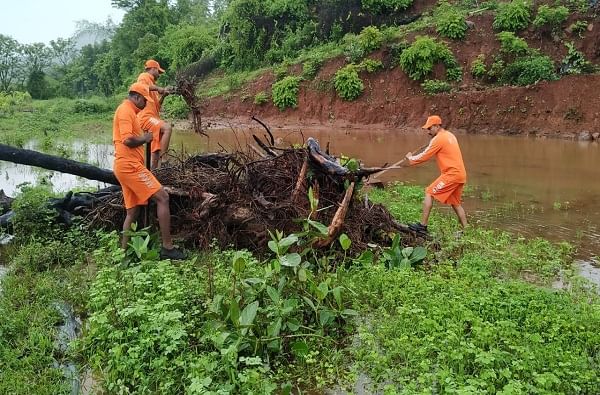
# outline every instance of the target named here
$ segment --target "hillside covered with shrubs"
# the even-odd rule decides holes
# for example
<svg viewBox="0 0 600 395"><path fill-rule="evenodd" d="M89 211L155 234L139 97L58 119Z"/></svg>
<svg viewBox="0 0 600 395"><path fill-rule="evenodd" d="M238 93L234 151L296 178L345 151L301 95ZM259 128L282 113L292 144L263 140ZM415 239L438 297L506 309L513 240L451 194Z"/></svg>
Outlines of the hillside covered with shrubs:
<svg viewBox="0 0 600 395"><path fill-rule="evenodd" d="M119 26L98 26L111 38L75 51L68 39L53 40L50 45L21 45L5 35L0 37L3 56L14 60L0 77L1 101L9 102L13 91L26 91L35 99L59 96L83 98L121 94L134 79L147 58L156 58L167 71L160 83L172 83L183 73L199 78L197 94L203 98L205 116L233 116L251 113L290 119L342 120L357 123L383 123L399 127L408 125L434 110L443 111L453 127L470 129L476 126L488 132L562 134L573 135L592 128L597 119L594 87L599 82L600 46L600 7L595 0L534 1L424 0L181 0L174 2L159 0L114 0L112 5L127 11ZM170 116L185 117L188 111L182 99L171 96L164 106ZM45 55L61 60L46 66L38 60ZM536 128L526 128L532 118L538 120ZM562 103L562 97L571 97L570 103ZM589 93L592 99L577 101Z"/></svg>

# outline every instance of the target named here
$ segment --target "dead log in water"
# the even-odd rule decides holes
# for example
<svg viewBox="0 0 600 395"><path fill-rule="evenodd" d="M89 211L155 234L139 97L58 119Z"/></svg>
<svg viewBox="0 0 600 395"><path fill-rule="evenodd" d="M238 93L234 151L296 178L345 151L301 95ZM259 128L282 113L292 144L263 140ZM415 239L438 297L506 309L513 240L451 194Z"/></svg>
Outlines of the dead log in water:
<svg viewBox="0 0 600 395"><path fill-rule="evenodd" d="M8 145L0 144L0 160L20 164L42 168L83 177L89 179L115 185L119 185L119 183L111 170L104 169L84 163L51 155L46 154L31 150L13 147Z"/></svg>

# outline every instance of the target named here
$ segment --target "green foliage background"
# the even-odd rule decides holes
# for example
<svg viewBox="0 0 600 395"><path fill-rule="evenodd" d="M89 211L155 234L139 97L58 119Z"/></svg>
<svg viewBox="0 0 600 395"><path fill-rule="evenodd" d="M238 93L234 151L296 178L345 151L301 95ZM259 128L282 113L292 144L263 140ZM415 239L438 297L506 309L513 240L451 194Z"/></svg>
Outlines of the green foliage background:
<svg viewBox="0 0 600 395"><path fill-rule="evenodd" d="M560 33L561 24L574 12L585 13L591 10L589 2L581 0L566 0L551 5L522 0L477 2L470 0L444 1L416 13L415 2L410 0L114 0L112 4L126 13L120 25L84 23L78 32L89 34L102 33L103 40L76 50L74 38L53 40L48 46L40 43L23 45L8 36L0 35L0 56L7 73L0 73L0 92L27 91L35 99L50 99L56 97L84 98L95 95L110 96L124 92L142 70L145 59L154 58L167 70L158 83L165 85L173 83L177 74L194 64L200 77L209 77L205 87L199 94L206 97L222 94L239 87L258 73L262 68L303 63L303 78L313 79L324 61L343 53L349 63L358 64L373 51L391 51L394 58L389 67L399 64L414 79L423 80L432 70L431 63L444 62L448 80L460 81L463 73L455 60L442 49L444 42L436 41L437 45L418 41L421 48L405 48L401 41L414 33L431 33L432 26L440 37L459 40L469 34L465 16L484 12L494 17L493 26L499 32L519 32L533 23L542 32ZM573 23L576 34L583 35L584 20ZM497 81L493 77L485 82Z"/></svg>

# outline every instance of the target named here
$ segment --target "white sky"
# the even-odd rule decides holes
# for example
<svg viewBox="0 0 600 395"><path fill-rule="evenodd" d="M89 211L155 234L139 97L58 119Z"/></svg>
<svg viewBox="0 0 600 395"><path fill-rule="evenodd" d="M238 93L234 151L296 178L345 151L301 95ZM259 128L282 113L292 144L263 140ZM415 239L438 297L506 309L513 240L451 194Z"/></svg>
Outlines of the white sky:
<svg viewBox="0 0 600 395"><path fill-rule="evenodd" d="M11 37L22 44L28 44L36 42L47 43L60 37L69 38L75 31L76 21L85 19L91 22L105 23L109 16L116 25L120 23L124 13L122 10L112 8L110 0L0 0L0 33Z"/></svg>

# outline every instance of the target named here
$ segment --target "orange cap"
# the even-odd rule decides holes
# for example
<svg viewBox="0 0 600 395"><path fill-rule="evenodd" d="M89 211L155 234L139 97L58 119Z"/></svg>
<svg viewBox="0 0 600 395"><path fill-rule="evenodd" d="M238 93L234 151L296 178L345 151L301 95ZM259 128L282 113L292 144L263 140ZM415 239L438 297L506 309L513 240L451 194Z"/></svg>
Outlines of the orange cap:
<svg viewBox="0 0 600 395"><path fill-rule="evenodd" d="M441 125L442 123L442 121L440 117L436 115L433 115L428 117L426 122L425 125L422 126L422 129L428 129L432 126L437 125Z"/></svg>
<svg viewBox="0 0 600 395"><path fill-rule="evenodd" d="M150 97L149 91L149 87L143 83L135 82L130 86L129 91L130 93L133 92L137 93L141 95L148 100L152 100Z"/></svg>
<svg viewBox="0 0 600 395"><path fill-rule="evenodd" d="M164 73L165 71L165 70L161 68L159 62L155 61L157 60L150 59L145 62L145 67L146 69L151 68L157 68L160 73Z"/></svg>

